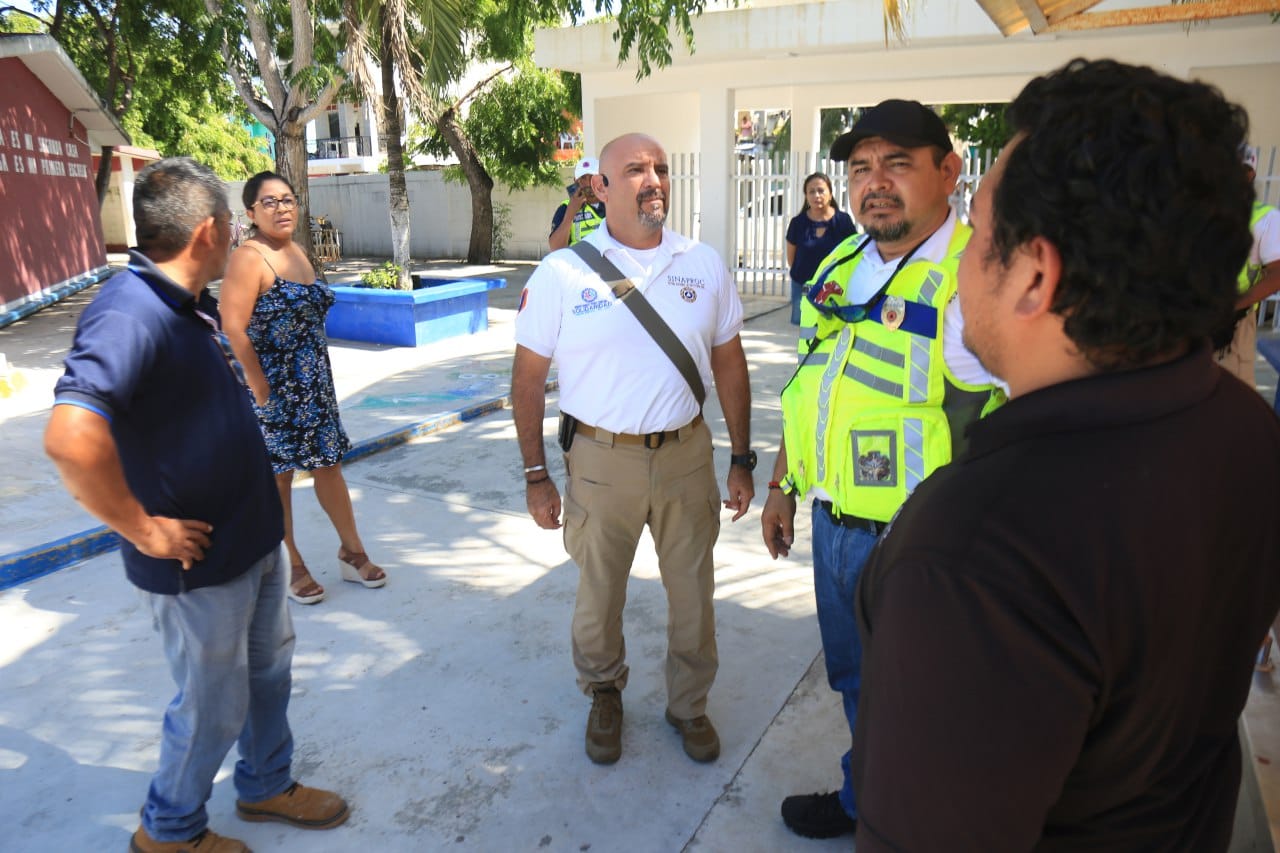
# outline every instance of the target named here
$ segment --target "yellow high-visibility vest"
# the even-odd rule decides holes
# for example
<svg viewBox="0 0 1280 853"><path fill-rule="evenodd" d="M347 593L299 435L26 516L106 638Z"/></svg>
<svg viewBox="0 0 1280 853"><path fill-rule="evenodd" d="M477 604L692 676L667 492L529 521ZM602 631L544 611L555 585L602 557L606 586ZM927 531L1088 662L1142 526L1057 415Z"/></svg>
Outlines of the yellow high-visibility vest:
<svg viewBox="0 0 1280 853"><path fill-rule="evenodd" d="M781 395L784 436L788 460L787 489L802 493L819 486L830 496L838 513L888 522L908 496L931 473L954 457L966 425L1003 401L992 385L972 386L957 380L946 366L943 346L944 310L955 293L959 258L972 230L958 223L942 263L911 260L895 275L883 297L871 306L869 318L854 323L823 315L805 298L801 304L800 366ZM865 237L856 235L845 240L824 261L813 281L825 280L846 287L862 255L846 260ZM841 296L827 297L840 305Z"/></svg>

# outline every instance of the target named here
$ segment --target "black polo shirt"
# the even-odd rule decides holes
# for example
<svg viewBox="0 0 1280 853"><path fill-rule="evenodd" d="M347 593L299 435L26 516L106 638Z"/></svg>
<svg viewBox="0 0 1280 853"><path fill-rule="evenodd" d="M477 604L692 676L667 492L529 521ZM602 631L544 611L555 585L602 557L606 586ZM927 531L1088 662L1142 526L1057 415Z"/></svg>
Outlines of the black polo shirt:
<svg viewBox="0 0 1280 853"><path fill-rule="evenodd" d="M210 522L212 544L201 561L185 572L177 561L149 558L122 539L122 555L129 580L146 591L169 594L222 583L243 573L282 541L282 511L265 447L249 394L210 325L195 312L197 308L217 322L217 303L205 290L198 299L166 276L140 253L132 252L128 269L113 276L81 315L62 378L55 387L55 405L80 405L108 419L129 487L149 514Z"/></svg>
<svg viewBox="0 0 1280 853"><path fill-rule="evenodd" d="M1059 384L1018 398L970 428L968 452L929 478L908 501L867 564L856 597L864 648L864 679L853 748L853 776L859 809L858 850L1027 851L1226 850L1242 765L1236 724L1249 692L1256 651L1280 604L1280 423L1258 394L1212 363L1207 346L1169 364Z"/></svg>

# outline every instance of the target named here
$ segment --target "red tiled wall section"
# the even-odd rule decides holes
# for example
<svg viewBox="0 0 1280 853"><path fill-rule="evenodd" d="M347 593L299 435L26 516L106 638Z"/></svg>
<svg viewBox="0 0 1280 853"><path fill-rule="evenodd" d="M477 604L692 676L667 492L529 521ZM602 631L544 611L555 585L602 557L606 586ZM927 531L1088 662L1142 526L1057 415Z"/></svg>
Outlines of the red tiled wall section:
<svg viewBox="0 0 1280 853"><path fill-rule="evenodd" d="M107 263L90 162L91 152L85 129L18 58L0 59L0 184L0 304L9 303Z"/></svg>

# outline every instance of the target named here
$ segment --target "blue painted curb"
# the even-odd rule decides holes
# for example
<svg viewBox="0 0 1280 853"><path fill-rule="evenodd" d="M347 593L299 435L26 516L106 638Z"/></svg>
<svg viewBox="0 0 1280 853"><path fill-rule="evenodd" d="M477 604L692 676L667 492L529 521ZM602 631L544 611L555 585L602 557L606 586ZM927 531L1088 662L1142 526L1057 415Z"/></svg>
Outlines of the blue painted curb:
<svg viewBox="0 0 1280 853"><path fill-rule="evenodd" d="M22 551L0 557L0 590L5 590L119 548L119 536L106 527L100 526ZM342 459L347 464L406 443L415 438L434 433L506 408L510 405L510 394L450 412L382 434L356 444ZM558 380L546 384L547 392L558 391ZM306 477L306 472L299 472L300 478Z"/></svg>
<svg viewBox="0 0 1280 853"><path fill-rule="evenodd" d="M18 309L0 313L0 329L5 327L81 291L86 288L105 280L119 270L104 266L76 279L59 286L37 298L33 298Z"/></svg>

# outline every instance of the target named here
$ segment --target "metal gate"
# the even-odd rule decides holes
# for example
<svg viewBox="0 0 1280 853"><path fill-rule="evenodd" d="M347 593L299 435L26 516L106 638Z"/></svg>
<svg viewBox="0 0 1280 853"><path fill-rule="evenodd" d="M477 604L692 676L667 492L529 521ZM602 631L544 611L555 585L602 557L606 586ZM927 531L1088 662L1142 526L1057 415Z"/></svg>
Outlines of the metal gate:
<svg viewBox="0 0 1280 853"><path fill-rule="evenodd" d="M821 170L832 179L834 197L841 209L846 209L847 185L847 165L813 153L800 154L793 159L790 152L775 152L767 156L740 156L735 159L730 191L737 213L729 265L742 295L762 295L788 298L790 293L789 267L787 263L785 234L790 220L805 207L801 182L808 175Z"/></svg>

